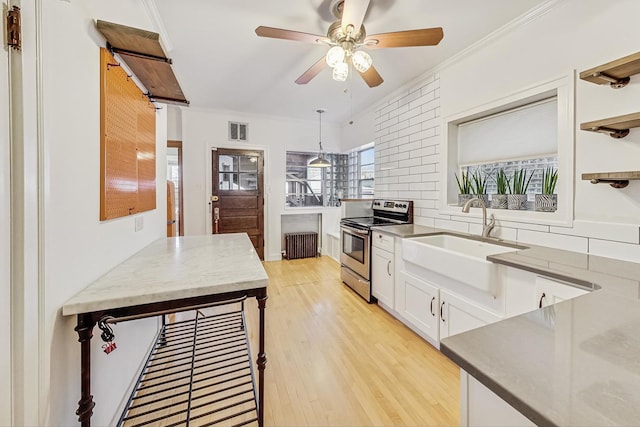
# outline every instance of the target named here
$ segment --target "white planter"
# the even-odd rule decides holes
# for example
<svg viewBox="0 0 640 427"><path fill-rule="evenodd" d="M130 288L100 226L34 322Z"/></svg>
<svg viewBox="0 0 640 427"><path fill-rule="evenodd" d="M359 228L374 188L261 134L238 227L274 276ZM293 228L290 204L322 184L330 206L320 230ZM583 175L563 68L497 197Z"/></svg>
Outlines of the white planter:
<svg viewBox="0 0 640 427"><path fill-rule="evenodd" d="M508 209L513 210L527 210L527 194L508 194Z"/></svg>
<svg viewBox="0 0 640 427"><path fill-rule="evenodd" d="M494 209L507 209L508 207L508 195L504 194L493 194L492 197L491 201L491 205L490 207Z"/></svg>
<svg viewBox="0 0 640 427"><path fill-rule="evenodd" d="M543 212L555 212L557 209L557 194L535 194L535 210Z"/></svg>
<svg viewBox="0 0 640 427"><path fill-rule="evenodd" d="M464 204L472 198L474 197L473 195L469 194L458 194L458 206L464 206Z"/></svg>
<svg viewBox="0 0 640 427"><path fill-rule="evenodd" d="M478 194L471 196L479 199L484 203L485 207L489 207L489 198L488 194ZM480 203L478 201L474 201L476 202L473 202L472 207L481 207Z"/></svg>

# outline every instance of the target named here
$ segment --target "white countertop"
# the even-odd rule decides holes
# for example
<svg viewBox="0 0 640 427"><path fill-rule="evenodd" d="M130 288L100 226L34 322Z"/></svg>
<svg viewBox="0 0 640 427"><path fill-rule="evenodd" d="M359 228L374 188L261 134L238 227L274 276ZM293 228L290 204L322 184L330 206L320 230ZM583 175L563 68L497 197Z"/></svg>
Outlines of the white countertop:
<svg viewBox="0 0 640 427"><path fill-rule="evenodd" d="M63 306L63 315L71 315L109 309L208 295L266 287L268 282L268 277L254 248L247 235L243 233L163 238L153 242L111 270L71 298Z"/></svg>

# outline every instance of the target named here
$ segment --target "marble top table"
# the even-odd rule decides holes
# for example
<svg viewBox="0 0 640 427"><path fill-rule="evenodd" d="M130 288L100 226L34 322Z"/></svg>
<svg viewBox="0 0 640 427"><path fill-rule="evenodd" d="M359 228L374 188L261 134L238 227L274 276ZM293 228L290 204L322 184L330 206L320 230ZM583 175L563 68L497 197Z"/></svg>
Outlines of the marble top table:
<svg viewBox="0 0 640 427"><path fill-rule="evenodd" d="M156 240L111 270L71 298L63 306L63 315L70 315L177 299L266 287L268 282L268 277L247 235L243 233L234 234L176 237Z"/></svg>
<svg viewBox="0 0 640 427"><path fill-rule="evenodd" d="M108 272L67 301L62 308L63 315L77 315L77 331L81 345L81 398L76 412L83 427L89 426L95 404L90 390L91 364L91 349L90 342L96 323L110 319L123 321L203 307L227 300L255 297L258 301L259 317L259 347L257 361L258 377L258 425L263 426L264 402L264 371L266 364L264 333L268 277L247 235L243 233L164 238L153 242Z"/></svg>

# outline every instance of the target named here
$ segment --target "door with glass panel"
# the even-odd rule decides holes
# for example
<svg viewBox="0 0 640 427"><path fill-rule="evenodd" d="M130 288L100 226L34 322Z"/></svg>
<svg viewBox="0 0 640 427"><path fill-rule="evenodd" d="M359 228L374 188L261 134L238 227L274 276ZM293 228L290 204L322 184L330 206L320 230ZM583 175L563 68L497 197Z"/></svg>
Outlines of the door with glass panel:
<svg viewBox="0 0 640 427"><path fill-rule="evenodd" d="M212 151L212 195L211 199L212 211L212 229L214 234L245 232L252 242L260 259L264 259L264 237L263 152L254 150L239 150L218 148Z"/></svg>

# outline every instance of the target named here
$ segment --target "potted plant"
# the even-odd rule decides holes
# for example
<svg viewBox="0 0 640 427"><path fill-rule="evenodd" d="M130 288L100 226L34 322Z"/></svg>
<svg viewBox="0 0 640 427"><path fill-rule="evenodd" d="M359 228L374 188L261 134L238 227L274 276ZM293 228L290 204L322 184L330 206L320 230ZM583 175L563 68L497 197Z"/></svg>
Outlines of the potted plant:
<svg viewBox="0 0 640 427"><path fill-rule="evenodd" d="M497 193L492 195L491 204L491 208L500 209L507 209L508 206L507 195L510 183L510 179L502 168L497 172L495 179L496 184L497 188Z"/></svg>
<svg viewBox="0 0 640 427"><path fill-rule="evenodd" d="M482 173L479 168L474 171L471 177L472 185L472 190L473 196L478 198L484 203L485 207L489 207L489 198L486 192L487 175L483 174ZM480 207L480 204L474 201L473 206L476 207Z"/></svg>
<svg viewBox="0 0 640 427"><path fill-rule="evenodd" d="M459 191L458 198L458 206L464 206L465 203L473 197L472 192L472 184L467 172L461 171L460 178L454 173L455 178L458 186Z"/></svg>
<svg viewBox="0 0 640 427"><path fill-rule="evenodd" d="M514 171L512 179L509 185L508 204L508 209L519 210L523 210L527 209L527 190L533 174L532 172L529 176L527 169L518 169L520 170Z"/></svg>
<svg viewBox="0 0 640 427"><path fill-rule="evenodd" d="M535 210L545 212L553 212L557 210L557 194L554 194L558 177L558 171L555 169L550 167L543 170L542 189L542 194L535 194Z"/></svg>

